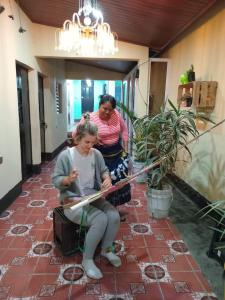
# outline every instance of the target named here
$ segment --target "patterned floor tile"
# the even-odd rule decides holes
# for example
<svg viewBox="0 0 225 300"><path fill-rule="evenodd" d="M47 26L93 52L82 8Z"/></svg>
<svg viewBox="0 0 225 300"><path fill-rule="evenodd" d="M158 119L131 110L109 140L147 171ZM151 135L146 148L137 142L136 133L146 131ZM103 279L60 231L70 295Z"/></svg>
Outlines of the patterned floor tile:
<svg viewBox="0 0 225 300"><path fill-rule="evenodd" d="M29 178L23 185L23 191L6 211L0 215L0 299L18 300L57 299L98 300L159 300L174 299L191 300L217 299L211 292L209 284L201 273L197 264L189 252L178 231L169 218L163 219L154 219L150 217L147 207L146 190L148 185L132 182L132 201L118 208L126 214L126 221L122 223L114 244L116 253L120 256L122 263L121 267L115 268L104 258L100 257L98 251L95 258L96 264L102 271L104 276L101 280L94 280L87 277L81 265L83 255L79 253L69 257L63 257L59 248L55 247L53 240L53 208L59 205L58 192L51 183L51 174L55 163L55 159L51 162L47 162L41 166L41 174Z"/></svg>

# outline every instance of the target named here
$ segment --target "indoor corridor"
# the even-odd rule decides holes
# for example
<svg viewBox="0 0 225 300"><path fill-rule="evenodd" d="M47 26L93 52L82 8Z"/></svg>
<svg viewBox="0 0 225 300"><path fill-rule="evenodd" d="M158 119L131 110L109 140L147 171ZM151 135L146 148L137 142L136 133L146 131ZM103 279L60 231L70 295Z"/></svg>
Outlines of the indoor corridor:
<svg viewBox="0 0 225 300"><path fill-rule="evenodd" d="M105 276L100 280L92 280L86 277L81 266L82 257L80 253L67 257L63 257L60 251L55 245L53 239L53 208L59 205L58 193L51 183L51 175L55 161L43 163L41 174L29 178L23 185L23 192L6 211L0 214L0 299L35 299L116 300L158 300L169 299L173 300L180 299L184 300L217 299L211 291L209 284L202 274L200 268L190 253L181 235L169 219L163 219L159 220L151 218L148 213L146 195L146 184L132 183L132 201L119 208L127 214L126 221L122 223L115 244L115 250L122 260L122 267L114 268L103 258L96 254L96 262Z"/></svg>

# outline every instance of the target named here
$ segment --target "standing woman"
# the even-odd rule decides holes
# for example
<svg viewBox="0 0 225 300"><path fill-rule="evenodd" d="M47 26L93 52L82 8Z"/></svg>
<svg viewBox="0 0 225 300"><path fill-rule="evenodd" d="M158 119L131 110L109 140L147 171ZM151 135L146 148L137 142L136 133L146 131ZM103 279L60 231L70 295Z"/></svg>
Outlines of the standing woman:
<svg viewBox="0 0 225 300"><path fill-rule="evenodd" d="M98 129L95 125L86 120L83 124L78 124L74 141L76 146L67 149L60 153L57 160L52 178L54 186L59 189L60 193L61 204L66 204L72 202L75 204L83 196L95 193L97 190L111 188L111 179L103 158L100 152L96 149L92 148L96 142ZM118 211L107 201L103 197L88 205L72 210L68 208L64 208L64 213L67 218L73 222L79 224L89 227L85 240L85 248L84 250L82 264L87 276L94 279L99 279L103 277L102 273L95 263L93 258L96 248L101 240L101 255L105 257L113 266L118 267L122 264L119 257L112 252L113 242L119 229L120 220Z"/></svg>
<svg viewBox="0 0 225 300"><path fill-rule="evenodd" d="M102 154L104 158L106 164L111 174L112 183L113 185L120 180L125 178L128 174L129 159L127 154L128 150L128 131L125 123L119 112L116 109L116 101L114 97L106 94L100 96L99 108L98 111L90 113L90 120L97 125L98 129L98 143L94 147L99 150ZM110 194L106 199L115 206L123 204L131 200L131 188L129 183L121 189ZM121 220L125 219L121 216ZM84 122L82 118L81 123Z"/></svg>

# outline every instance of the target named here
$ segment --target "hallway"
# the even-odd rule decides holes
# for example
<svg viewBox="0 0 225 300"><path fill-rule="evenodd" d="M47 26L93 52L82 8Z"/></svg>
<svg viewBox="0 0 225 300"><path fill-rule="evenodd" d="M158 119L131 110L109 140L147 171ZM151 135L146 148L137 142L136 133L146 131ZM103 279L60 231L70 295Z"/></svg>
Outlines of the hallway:
<svg viewBox="0 0 225 300"><path fill-rule="evenodd" d="M115 243L115 249L122 260L122 266L117 269L112 267L103 259L96 255L96 261L105 275L100 281L88 279L83 272L81 265L81 253L70 257L62 257L61 253L55 246L53 240L52 209L58 205L57 190L52 186L50 177L55 161L43 164L41 174L30 178L23 184L23 192L15 201L0 217L0 299L64 299L89 300L93 299L100 300L135 300L192 299L196 300L205 299L218 299L211 291L208 283L202 274L198 265L191 255L180 234L169 219L158 220L150 218L147 209L147 203L145 194L146 186L142 184L132 183L133 200L119 209L127 212L127 221L122 224Z"/></svg>

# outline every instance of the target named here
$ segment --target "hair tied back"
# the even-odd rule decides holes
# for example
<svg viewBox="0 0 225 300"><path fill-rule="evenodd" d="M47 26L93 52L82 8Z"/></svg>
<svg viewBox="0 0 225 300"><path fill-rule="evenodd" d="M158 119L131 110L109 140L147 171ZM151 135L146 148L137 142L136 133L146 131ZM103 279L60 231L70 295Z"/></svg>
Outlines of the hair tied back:
<svg viewBox="0 0 225 300"><path fill-rule="evenodd" d="M84 113L83 115L85 122L89 122L90 120L90 113L88 112Z"/></svg>

